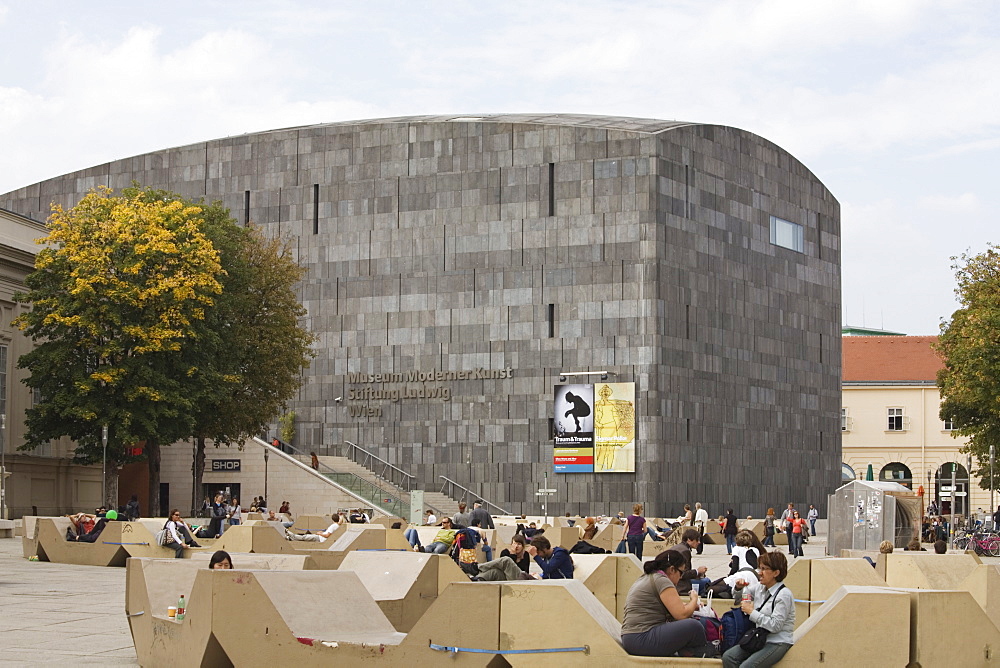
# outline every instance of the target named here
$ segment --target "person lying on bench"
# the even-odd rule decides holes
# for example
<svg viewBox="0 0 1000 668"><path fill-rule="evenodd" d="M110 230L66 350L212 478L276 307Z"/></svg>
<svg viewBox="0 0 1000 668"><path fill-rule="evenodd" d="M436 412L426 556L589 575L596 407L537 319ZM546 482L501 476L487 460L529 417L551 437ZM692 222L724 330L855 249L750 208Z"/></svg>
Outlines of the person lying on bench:
<svg viewBox="0 0 1000 668"><path fill-rule="evenodd" d="M334 513L332 516L333 523L324 531L319 531L314 533L310 532L302 535L294 534L286 527L285 530L285 537L287 540L300 541L323 542L333 534L339 527L340 514Z"/></svg>

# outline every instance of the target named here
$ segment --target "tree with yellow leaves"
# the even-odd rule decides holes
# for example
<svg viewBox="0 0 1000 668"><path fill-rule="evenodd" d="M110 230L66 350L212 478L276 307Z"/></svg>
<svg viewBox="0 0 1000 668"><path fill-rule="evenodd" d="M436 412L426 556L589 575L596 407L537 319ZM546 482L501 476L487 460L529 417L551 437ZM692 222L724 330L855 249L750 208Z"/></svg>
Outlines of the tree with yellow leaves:
<svg viewBox="0 0 1000 668"><path fill-rule="evenodd" d="M219 252L203 231L202 207L133 187L117 195L105 187L89 192L74 208L53 207L49 235L39 242L46 245L36 259L36 270L25 279L28 291L18 297L32 307L15 321L36 343L36 347L17 364L31 373L25 382L37 393L36 405L27 411L26 450L66 434L76 442L76 460L85 464L102 460L102 427L108 427L108 464L114 468L131 460L126 449L144 440L150 461L150 489L158 489L159 445L191 435L193 401L188 382L192 371L181 352L195 343L200 323L221 292L223 274ZM105 501L117 498L104 489Z"/></svg>

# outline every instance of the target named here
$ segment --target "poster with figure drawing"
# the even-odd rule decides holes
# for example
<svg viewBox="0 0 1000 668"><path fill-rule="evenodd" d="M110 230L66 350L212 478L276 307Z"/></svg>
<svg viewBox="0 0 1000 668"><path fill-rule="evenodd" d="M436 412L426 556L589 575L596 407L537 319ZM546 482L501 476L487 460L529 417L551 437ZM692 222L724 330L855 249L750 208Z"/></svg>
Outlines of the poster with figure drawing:
<svg viewBox="0 0 1000 668"><path fill-rule="evenodd" d="M596 400L594 406L595 454L594 471L600 473L635 472L635 383L599 383L595 385Z"/></svg>
<svg viewBox="0 0 1000 668"><path fill-rule="evenodd" d="M594 472L594 386L586 384L555 385L554 392L554 472L570 473L575 472Z"/></svg>

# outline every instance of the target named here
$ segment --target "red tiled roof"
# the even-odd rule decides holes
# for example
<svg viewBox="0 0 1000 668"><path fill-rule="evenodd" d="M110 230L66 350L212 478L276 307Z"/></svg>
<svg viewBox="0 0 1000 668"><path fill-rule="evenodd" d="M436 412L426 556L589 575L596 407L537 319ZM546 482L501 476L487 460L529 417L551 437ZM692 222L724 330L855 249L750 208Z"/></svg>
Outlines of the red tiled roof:
<svg viewBox="0 0 1000 668"><path fill-rule="evenodd" d="M876 381L935 381L939 369L943 367L943 362L930 345L936 341L937 336L844 336L842 340L842 378L843 382Z"/></svg>

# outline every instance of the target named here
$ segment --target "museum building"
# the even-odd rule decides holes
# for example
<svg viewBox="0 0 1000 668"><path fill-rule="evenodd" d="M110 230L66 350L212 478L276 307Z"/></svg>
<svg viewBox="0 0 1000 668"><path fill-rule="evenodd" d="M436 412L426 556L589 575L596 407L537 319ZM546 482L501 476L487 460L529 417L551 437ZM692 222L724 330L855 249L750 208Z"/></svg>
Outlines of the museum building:
<svg viewBox="0 0 1000 668"><path fill-rule="evenodd" d="M295 448L339 455L344 442L356 443L410 473L428 491L451 479L513 513L539 511L538 487L555 489L549 508L584 514L616 512L643 501L648 516L677 515L683 503L703 502L713 516L730 507L743 516L793 502L821 507L841 478L840 210L837 200L801 161L762 137L733 127L595 115L420 116L315 125L225 138L126 158L47 180L0 196L0 207L41 222L53 203L70 208L92 187L150 186L225 204L241 224L253 224L287 241L308 273L299 288L317 353L288 409L295 411ZM579 466L562 467L553 439L565 434L564 385L590 386L591 431L601 432L601 401L632 422L614 427L632 450L601 469L584 455ZM165 448L162 456L190 458L189 449ZM608 397L622 387L631 391L627 399Z"/></svg>

